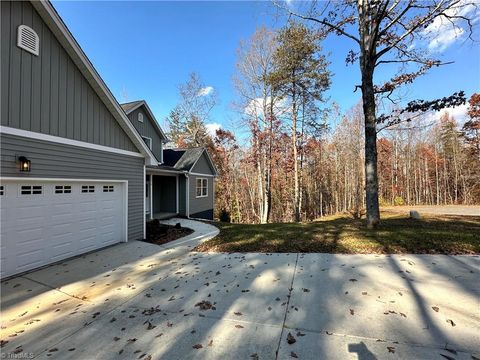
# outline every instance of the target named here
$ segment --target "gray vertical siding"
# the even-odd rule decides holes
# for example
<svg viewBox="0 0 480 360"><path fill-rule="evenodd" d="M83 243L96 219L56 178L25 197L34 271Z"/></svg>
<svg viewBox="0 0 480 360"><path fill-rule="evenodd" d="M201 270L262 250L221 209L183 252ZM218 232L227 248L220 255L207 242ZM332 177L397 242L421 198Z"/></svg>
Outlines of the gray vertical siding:
<svg viewBox="0 0 480 360"><path fill-rule="evenodd" d="M189 175L190 188L189 195L189 208L190 216L193 216L197 213L205 212L214 208L213 199L214 178L211 176L206 177L208 180L208 197L196 198L196 180L199 176Z"/></svg>
<svg viewBox="0 0 480 360"><path fill-rule="evenodd" d="M214 175L215 172L207 158L206 152L203 152L201 156L198 160L194 167L193 166L192 172L196 173Z"/></svg>
<svg viewBox="0 0 480 360"><path fill-rule="evenodd" d="M112 147L138 152L136 147L95 92L53 34L28 1L1 1L1 125ZM22 24L27 25L36 31L40 39L40 55L36 56L17 47L17 27Z"/></svg>
<svg viewBox="0 0 480 360"><path fill-rule="evenodd" d="M143 171L144 159L140 157L135 157L100 151L31 139L11 135L1 134L0 138L1 148L1 177L17 177L21 176L28 177L85 179L128 180L128 235L130 240L143 238L143 220L144 210L143 206L144 192L144 175ZM15 159L21 154L31 160L32 171L28 173L19 173Z"/></svg>
<svg viewBox="0 0 480 360"><path fill-rule="evenodd" d="M158 161L160 161L163 149L162 139L158 132L151 123L156 120L150 118L145 110L143 106L131 112L128 116L130 120L140 135L151 138L152 140L152 151ZM141 112L143 115L143 122L138 121L138 114Z"/></svg>

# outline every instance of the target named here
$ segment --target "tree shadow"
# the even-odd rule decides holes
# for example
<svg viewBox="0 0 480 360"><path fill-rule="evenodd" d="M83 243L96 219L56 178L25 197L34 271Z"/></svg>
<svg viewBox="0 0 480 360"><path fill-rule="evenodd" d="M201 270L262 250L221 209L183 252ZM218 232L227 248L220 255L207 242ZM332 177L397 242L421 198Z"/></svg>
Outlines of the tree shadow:
<svg viewBox="0 0 480 360"><path fill-rule="evenodd" d="M358 357L358 360L377 360L377 358L368 348L362 340L360 343L353 343L348 345L348 351L351 353L356 353Z"/></svg>

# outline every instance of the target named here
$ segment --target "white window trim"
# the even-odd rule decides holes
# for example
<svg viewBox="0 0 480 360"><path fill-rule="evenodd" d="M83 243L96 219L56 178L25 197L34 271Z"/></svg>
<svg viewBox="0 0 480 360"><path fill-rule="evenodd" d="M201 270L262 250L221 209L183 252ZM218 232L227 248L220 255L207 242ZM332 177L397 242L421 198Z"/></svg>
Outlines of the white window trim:
<svg viewBox="0 0 480 360"><path fill-rule="evenodd" d="M148 140L148 143L146 142L147 147L151 150L152 150L153 146L152 138L146 136L142 136L142 139L147 140Z"/></svg>
<svg viewBox="0 0 480 360"><path fill-rule="evenodd" d="M0 133L41 140L56 143L80 147L89 149L102 151L143 158L145 157L143 154L121 149L80 141L46 134L35 132L14 128L4 126L0 126Z"/></svg>
<svg viewBox="0 0 480 360"><path fill-rule="evenodd" d="M203 198L208 197L208 178L204 177L197 177L195 180L195 192L196 198ZM197 184L198 180L201 180L203 184L203 180L207 181L206 182L206 195L197 195L197 188L198 190ZM203 186L200 187L203 189Z"/></svg>

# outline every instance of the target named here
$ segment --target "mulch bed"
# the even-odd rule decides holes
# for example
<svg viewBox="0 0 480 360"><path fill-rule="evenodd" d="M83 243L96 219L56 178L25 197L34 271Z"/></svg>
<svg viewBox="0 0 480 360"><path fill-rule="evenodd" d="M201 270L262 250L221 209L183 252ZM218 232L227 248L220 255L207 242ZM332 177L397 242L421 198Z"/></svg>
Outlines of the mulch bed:
<svg viewBox="0 0 480 360"><path fill-rule="evenodd" d="M147 222L146 227L146 242L161 245L178 239L191 234L194 232L192 229L181 227L179 222L175 226L162 224L156 219L151 221Z"/></svg>

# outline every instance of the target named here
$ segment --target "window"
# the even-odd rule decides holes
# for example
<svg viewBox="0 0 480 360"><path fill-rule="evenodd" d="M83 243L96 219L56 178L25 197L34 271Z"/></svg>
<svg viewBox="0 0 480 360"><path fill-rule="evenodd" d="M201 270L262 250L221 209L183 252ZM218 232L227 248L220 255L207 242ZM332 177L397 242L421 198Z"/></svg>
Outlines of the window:
<svg viewBox="0 0 480 360"><path fill-rule="evenodd" d="M91 193L95 192L95 186L93 185L82 185L81 190L82 193Z"/></svg>
<svg viewBox="0 0 480 360"><path fill-rule="evenodd" d="M21 188L21 195L33 195L42 194L43 187L38 185L33 185L35 186L29 185L22 185Z"/></svg>
<svg viewBox="0 0 480 360"><path fill-rule="evenodd" d="M0 187L0 196L3 196L4 194L4 187L2 184Z"/></svg>
<svg viewBox="0 0 480 360"><path fill-rule="evenodd" d="M196 181L196 197L207 197L208 195L208 179L204 178L197 178Z"/></svg>
<svg viewBox="0 0 480 360"><path fill-rule="evenodd" d="M103 192L114 192L114 185L104 185L103 188Z"/></svg>
<svg viewBox="0 0 480 360"><path fill-rule="evenodd" d="M55 186L55 194L64 194L71 193L72 191L71 186L69 185L59 185Z"/></svg>
<svg viewBox="0 0 480 360"><path fill-rule="evenodd" d="M143 113L139 112L138 115L138 121L143 123Z"/></svg>
<svg viewBox="0 0 480 360"><path fill-rule="evenodd" d="M143 139L147 145L150 150L152 150L152 139L148 137L142 136Z"/></svg>

